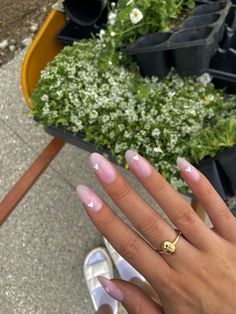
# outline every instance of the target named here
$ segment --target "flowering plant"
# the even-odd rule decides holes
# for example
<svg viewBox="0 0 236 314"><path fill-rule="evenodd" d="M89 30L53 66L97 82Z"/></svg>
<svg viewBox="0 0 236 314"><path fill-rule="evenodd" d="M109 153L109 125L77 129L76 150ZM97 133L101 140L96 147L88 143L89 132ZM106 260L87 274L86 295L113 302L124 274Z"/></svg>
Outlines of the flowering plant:
<svg viewBox="0 0 236 314"><path fill-rule="evenodd" d="M134 42L139 36L155 32L159 30L163 31L167 31L171 29L176 21L184 11L194 8L195 0L165 0L167 1L159 0L120 0L116 3L112 1L111 8L108 18L108 26L106 30L101 30L100 34L100 38L103 42L102 62L113 64L117 61L117 54L115 53L117 49L122 48L129 43Z"/></svg>
<svg viewBox="0 0 236 314"><path fill-rule="evenodd" d="M98 146L108 148L121 164L125 151L129 148L137 150L151 162L173 185L177 189L184 191L186 187L179 175L175 161L177 156L183 156L192 161L193 157L191 153L192 145L190 145L194 136L198 136L199 132L222 116L222 108L227 108L228 115L235 113L236 97L230 97L225 101L222 91L216 91L206 75L198 79L190 78L181 78L173 73L163 80L155 78L143 78L138 73L120 65L114 65L103 71L99 66L97 57L100 50L100 43L97 39L82 41L71 47L66 47L49 65L42 73L40 82L32 97L34 108L33 115L38 116L45 126L56 125L62 125L68 130L75 132L83 132L86 140L95 142ZM198 148L198 143L196 143L195 152Z"/></svg>

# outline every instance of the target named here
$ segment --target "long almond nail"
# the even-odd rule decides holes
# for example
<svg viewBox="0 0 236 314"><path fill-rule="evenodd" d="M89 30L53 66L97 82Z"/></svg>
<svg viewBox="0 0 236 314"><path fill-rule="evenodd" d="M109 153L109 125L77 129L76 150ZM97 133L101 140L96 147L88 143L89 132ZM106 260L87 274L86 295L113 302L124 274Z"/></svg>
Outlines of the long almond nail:
<svg viewBox="0 0 236 314"><path fill-rule="evenodd" d="M144 177L148 177L151 175L152 171L152 169L149 163L141 156L136 152L131 150L128 150L125 155L126 159L128 163L132 168L139 176Z"/></svg>
<svg viewBox="0 0 236 314"><path fill-rule="evenodd" d="M197 182L200 180L200 175L199 171L186 160L184 158L178 157L176 162L180 170L188 179L192 181Z"/></svg>
<svg viewBox="0 0 236 314"><path fill-rule="evenodd" d="M91 165L94 169L96 172L96 173L101 180L102 181L106 183L111 183L115 181L116 177L116 171L112 164L106 159L104 157L97 153L94 153L90 155L90 161Z"/></svg>
<svg viewBox="0 0 236 314"><path fill-rule="evenodd" d="M92 191L87 187L83 185L79 185L77 188L77 192L80 199L88 211L95 213L99 211L102 207L103 205L103 201Z"/></svg>
<svg viewBox="0 0 236 314"><path fill-rule="evenodd" d="M106 278L102 276L97 276L98 280L107 293L114 299L120 302L122 301L124 297L122 292L113 282Z"/></svg>

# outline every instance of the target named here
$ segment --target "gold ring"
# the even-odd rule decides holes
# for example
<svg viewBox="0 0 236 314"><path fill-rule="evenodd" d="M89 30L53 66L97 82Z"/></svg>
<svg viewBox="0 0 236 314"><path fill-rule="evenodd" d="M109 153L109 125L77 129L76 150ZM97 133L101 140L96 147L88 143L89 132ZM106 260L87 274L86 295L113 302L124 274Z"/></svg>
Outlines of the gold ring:
<svg viewBox="0 0 236 314"><path fill-rule="evenodd" d="M168 241L167 240L162 242L160 245L160 249L156 251L160 254L167 255L171 256L176 254L176 245L179 239L182 234L181 231L177 230L176 229L177 235L176 239L172 242Z"/></svg>

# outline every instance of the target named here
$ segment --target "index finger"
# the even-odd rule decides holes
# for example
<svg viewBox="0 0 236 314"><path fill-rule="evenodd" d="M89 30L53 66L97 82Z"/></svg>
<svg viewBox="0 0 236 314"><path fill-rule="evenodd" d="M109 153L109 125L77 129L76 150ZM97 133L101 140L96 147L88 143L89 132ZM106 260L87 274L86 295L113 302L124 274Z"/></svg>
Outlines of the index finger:
<svg viewBox="0 0 236 314"><path fill-rule="evenodd" d="M164 284L167 280L166 277L169 277L170 271L170 267L165 261L151 246L132 230L112 211L110 207L106 204L92 191L87 187L80 184L77 188L78 194L90 218L97 228L120 254L126 260L150 282L156 285L156 280L160 281L158 286L164 286ZM155 276L152 272L157 269Z"/></svg>

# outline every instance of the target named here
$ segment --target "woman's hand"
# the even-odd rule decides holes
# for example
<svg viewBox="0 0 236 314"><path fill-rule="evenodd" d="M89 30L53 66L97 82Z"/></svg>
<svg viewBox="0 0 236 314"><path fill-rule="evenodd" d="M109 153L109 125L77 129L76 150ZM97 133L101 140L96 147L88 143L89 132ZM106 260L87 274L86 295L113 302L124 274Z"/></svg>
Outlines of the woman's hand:
<svg viewBox="0 0 236 314"><path fill-rule="evenodd" d="M104 189L114 202L123 211L140 235L130 228L93 192L85 186L78 186L78 193L90 218L96 226L122 256L140 272L149 282L160 298L160 306L156 303L141 290L129 283L117 280L107 281L104 285L110 295L122 302L129 313L141 313L150 314L154 313L183 314L236 314L236 220L223 201L205 177L196 169L181 157L177 161L182 176L208 214L215 229L210 230L197 215L192 208L145 159L135 152L127 151L126 158L132 172L165 212L173 223L182 233L179 240L176 244L176 254L171 256L158 253L161 243L166 240L173 242L177 236L177 232L152 208L141 197L129 184L112 164L96 152L90 156L91 163Z"/></svg>

